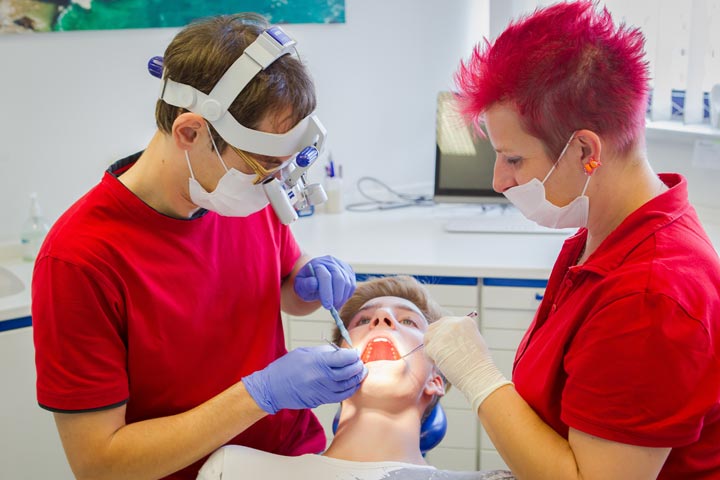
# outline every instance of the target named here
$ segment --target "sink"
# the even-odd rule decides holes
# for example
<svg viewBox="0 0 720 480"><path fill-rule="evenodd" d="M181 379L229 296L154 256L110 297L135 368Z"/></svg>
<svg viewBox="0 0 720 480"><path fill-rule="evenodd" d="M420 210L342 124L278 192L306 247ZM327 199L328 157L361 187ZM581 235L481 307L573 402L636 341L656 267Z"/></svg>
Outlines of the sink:
<svg viewBox="0 0 720 480"><path fill-rule="evenodd" d="M21 279L9 270L3 267L0 267L0 298L17 294L25 290L25 286Z"/></svg>

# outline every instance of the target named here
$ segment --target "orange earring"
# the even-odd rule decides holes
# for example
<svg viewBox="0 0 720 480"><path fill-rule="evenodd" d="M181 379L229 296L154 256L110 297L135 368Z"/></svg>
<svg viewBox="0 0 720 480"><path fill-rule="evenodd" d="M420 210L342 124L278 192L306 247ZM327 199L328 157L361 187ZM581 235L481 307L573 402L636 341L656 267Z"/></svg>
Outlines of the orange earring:
<svg viewBox="0 0 720 480"><path fill-rule="evenodd" d="M584 170L587 175L592 175L592 174L596 168L597 169L600 165L602 165L600 161L596 160L592 157L587 163L583 165Z"/></svg>

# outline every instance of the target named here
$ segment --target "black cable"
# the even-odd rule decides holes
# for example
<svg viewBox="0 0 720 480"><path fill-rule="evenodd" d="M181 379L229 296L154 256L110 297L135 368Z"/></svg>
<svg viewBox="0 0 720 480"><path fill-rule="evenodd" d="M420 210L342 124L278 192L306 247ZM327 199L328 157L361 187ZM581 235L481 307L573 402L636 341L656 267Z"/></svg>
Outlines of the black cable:
<svg viewBox="0 0 720 480"><path fill-rule="evenodd" d="M356 185L359 193L369 201L365 202L357 202L346 206L347 211L363 212L411 207L414 206L433 206L434 202L431 196L412 194L404 194L396 191L386 184L375 177L366 177L358 178ZM369 194L363 189L363 185L369 182L374 183L382 187L391 195L397 198L396 200L384 200L376 198Z"/></svg>

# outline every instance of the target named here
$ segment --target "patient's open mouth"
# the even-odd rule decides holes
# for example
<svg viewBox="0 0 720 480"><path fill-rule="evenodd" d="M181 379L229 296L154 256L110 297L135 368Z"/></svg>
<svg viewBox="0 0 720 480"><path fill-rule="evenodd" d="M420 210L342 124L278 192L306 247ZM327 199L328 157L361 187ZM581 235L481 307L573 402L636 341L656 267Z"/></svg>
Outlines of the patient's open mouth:
<svg viewBox="0 0 720 480"><path fill-rule="evenodd" d="M383 337L376 337L366 345L361 357L363 363L367 363L380 360L396 360L400 359L400 356L392 342L388 339Z"/></svg>

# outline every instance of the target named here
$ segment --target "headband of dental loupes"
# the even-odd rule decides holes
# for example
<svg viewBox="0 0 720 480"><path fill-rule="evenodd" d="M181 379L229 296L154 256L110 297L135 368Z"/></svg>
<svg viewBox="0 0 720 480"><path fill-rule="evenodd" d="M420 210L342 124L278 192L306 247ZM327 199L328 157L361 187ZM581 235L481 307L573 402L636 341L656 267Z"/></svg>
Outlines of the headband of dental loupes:
<svg viewBox="0 0 720 480"><path fill-rule="evenodd" d="M224 140L241 150L274 157L290 156L299 152L308 146L314 146L321 152L327 132L315 114L311 114L302 120L289 131L283 134L276 134L258 131L243 126L228 111L229 106L257 73L266 68L277 59L293 50L296 42L279 27L273 26L262 33L257 38L229 68L207 95L191 86L173 81L163 74L162 57L153 57L147 65L151 74L164 80L159 98L171 105L186 109L203 117L210 123Z"/></svg>

